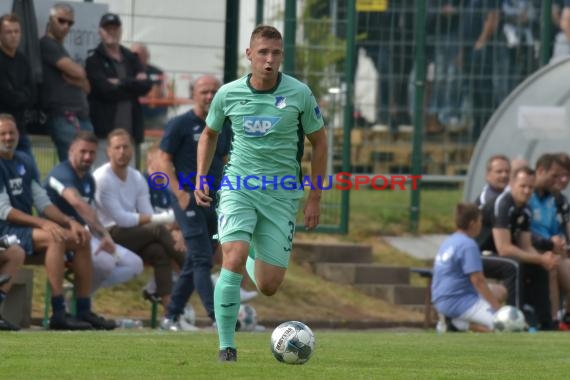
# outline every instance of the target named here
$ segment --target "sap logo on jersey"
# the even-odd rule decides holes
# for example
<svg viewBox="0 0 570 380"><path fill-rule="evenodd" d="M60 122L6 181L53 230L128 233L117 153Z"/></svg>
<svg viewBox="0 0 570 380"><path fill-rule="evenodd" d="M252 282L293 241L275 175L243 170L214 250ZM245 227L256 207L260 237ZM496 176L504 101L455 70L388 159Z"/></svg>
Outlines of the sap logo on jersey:
<svg viewBox="0 0 570 380"><path fill-rule="evenodd" d="M266 135L273 127L277 125L281 118L280 117L262 116L245 116L243 125L245 134L250 136L257 137Z"/></svg>

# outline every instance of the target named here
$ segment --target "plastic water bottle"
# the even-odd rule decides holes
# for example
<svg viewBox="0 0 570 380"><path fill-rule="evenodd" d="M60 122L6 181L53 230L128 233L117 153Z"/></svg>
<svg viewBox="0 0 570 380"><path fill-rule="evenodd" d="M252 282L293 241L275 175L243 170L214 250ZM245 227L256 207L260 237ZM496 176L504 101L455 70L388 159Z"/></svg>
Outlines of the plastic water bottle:
<svg viewBox="0 0 570 380"><path fill-rule="evenodd" d="M142 321L138 320L128 319L123 319L118 321L117 320L117 325L119 328L126 329L139 329L143 328L143 324Z"/></svg>
<svg viewBox="0 0 570 380"><path fill-rule="evenodd" d="M73 308L75 307L74 302L75 302L74 297L74 284L65 281L63 287L63 293L66 305L67 305Z"/></svg>

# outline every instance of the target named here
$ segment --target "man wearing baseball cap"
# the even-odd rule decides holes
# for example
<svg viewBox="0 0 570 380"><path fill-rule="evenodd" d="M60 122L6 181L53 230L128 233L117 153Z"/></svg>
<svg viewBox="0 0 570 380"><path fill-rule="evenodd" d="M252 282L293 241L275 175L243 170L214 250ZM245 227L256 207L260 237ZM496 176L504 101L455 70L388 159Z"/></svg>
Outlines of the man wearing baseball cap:
<svg viewBox="0 0 570 380"><path fill-rule="evenodd" d="M137 145L143 142L143 120L142 109L138 99L149 91L152 85L136 55L120 44L122 35L122 23L120 17L114 13L106 13L101 18L99 24L99 34L102 42L89 53L86 63L87 76L92 84L92 91L89 95L90 116L93 123L95 133L100 140L96 161L92 167L97 168L105 162L106 138L110 131L118 128L122 128L128 131ZM138 166L139 157L135 157Z"/></svg>
<svg viewBox="0 0 570 380"><path fill-rule="evenodd" d="M106 13L101 17L99 25L102 28L108 25L122 26L122 23L119 16L117 14L111 13Z"/></svg>

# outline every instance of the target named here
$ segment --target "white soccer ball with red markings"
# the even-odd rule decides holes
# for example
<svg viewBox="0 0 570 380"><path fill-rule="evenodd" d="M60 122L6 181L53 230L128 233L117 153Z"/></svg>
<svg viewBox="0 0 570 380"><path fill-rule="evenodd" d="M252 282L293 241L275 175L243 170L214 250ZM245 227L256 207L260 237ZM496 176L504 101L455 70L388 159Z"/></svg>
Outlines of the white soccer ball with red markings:
<svg viewBox="0 0 570 380"><path fill-rule="evenodd" d="M301 322L295 321L289 321L283 323L276 327L271 336L271 350L274 356L278 361L289 364L303 364L307 362L312 355L315 349L315 337L311 329L306 325Z"/></svg>

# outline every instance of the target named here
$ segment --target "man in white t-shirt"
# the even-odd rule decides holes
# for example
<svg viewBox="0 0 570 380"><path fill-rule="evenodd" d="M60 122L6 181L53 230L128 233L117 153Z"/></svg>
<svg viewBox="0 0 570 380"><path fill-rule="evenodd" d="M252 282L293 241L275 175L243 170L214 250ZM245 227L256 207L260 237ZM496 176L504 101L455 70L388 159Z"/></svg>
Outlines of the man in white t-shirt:
<svg viewBox="0 0 570 380"><path fill-rule="evenodd" d="M95 170L96 190L95 199L99 217L104 227L108 229L114 241L136 253L146 262L153 266L156 285L156 294L145 297L154 296L165 306L169 303L172 286L171 261L175 262L178 266L182 266L185 256L174 248L174 242L165 225L174 222L174 214L167 212L155 214L152 209L147 182L140 172L129 166L133 153L133 145L129 133L123 129L116 129L109 134L107 140L107 151L109 162Z"/></svg>

